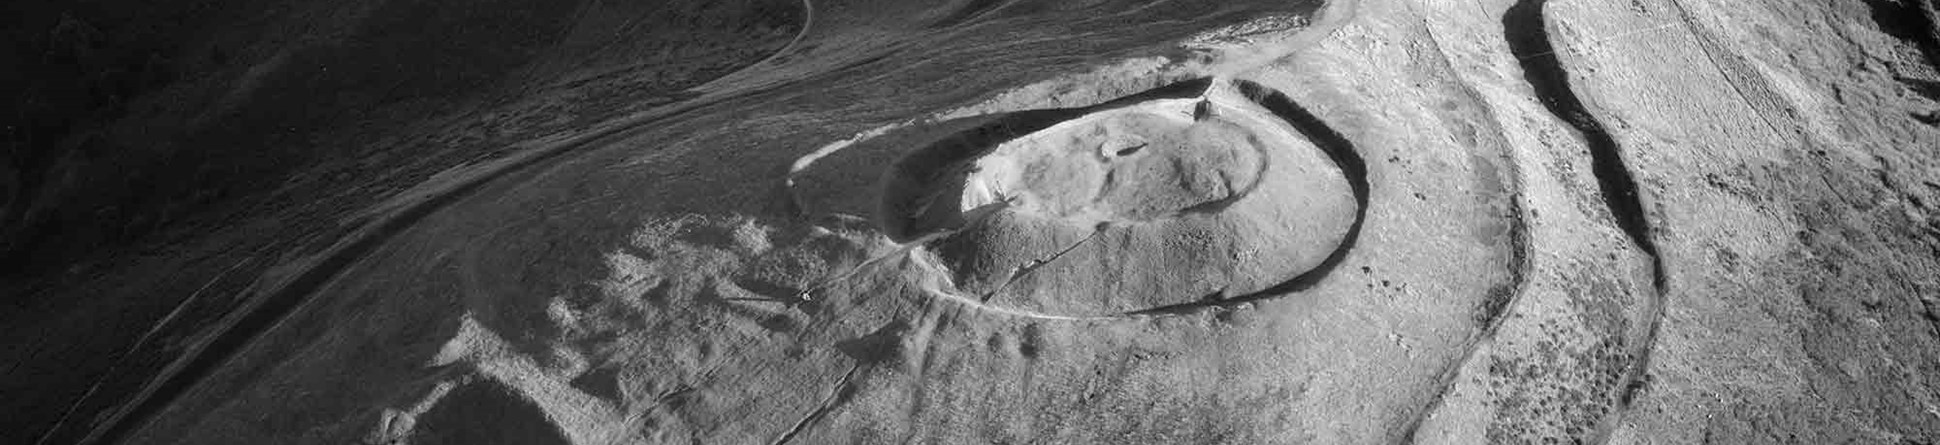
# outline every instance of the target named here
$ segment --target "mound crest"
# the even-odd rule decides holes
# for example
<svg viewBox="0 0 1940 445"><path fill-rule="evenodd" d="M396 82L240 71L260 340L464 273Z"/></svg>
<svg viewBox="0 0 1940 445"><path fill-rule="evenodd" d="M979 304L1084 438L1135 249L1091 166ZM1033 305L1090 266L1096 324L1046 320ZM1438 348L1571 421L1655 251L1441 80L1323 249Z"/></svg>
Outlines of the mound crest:
<svg viewBox="0 0 1940 445"><path fill-rule="evenodd" d="M1231 88L1200 79L1199 87L1180 94L1176 85L1088 108L1026 111L991 117L899 155L876 184L875 222L889 238L912 246L919 264L948 279L950 291L969 299L1041 313L1077 316L1111 315L1263 291L1314 268L1338 248L1358 216L1356 200L1341 169L1290 125Z"/></svg>

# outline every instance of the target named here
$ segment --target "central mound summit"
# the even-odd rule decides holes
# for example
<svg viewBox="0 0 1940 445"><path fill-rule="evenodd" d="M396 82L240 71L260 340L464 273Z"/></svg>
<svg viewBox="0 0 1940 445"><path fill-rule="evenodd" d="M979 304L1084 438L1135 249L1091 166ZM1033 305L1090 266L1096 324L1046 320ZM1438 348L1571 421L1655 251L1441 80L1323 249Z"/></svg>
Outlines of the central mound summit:
<svg viewBox="0 0 1940 445"><path fill-rule="evenodd" d="M1172 100L1135 108L1100 112L1006 143L970 164L958 209L970 209L1001 203L1016 211L1061 218L1069 221L1105 223L1153 221L1177 216L1189 210L1221 203L1241 196L1257 184L1267 148L1248 129L1211 115L1209 102Z"/></svg>

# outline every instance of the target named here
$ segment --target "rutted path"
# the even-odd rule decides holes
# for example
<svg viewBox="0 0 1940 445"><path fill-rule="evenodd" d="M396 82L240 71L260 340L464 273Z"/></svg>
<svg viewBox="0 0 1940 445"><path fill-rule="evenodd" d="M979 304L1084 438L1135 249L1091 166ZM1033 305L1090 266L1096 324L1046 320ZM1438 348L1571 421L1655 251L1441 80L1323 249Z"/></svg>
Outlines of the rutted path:
<svg viewBox="0 0 1940 445"><path fill-rule="evenodd" d="M1639 196L1636 183L1622 158L1622 148L1570 88L1567 71L1557 57L1557 51L1546 27L1543 7L1547 0L1518 0L1503 16L1504 33L1510 49L1522 68L1524 76L1545 109L1575 129L1589 147L1593 169L1606 207L1618 226L1633 244L1647 256L1651 265L1653 293L1648 297L1646 336L1637 344L1624 345L1631 360L1620 382L1617 404L1606 416L1618 416L1627 407L1649 364L1649 356L1663 318L1666 281L1662 260L1652 239L1646 212ZM1608 431L1599 431L1592 437L1599 443L1608 439ZM1606 427L1612 423L1606 421L1601 423Z"/></svg>

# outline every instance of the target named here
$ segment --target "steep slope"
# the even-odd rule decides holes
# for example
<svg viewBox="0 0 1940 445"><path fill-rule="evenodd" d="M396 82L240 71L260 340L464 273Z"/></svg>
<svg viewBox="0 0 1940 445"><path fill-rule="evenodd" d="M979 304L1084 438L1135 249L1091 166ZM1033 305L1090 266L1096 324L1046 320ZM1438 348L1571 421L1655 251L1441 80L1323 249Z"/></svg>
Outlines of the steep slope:
<svg viewBox="0 0 1940 445"><path fill-rule="evenodd" d="M30 442L59 423L72 435L78 421L136 396L136 388L206 335L214 321L255 303L243 292L262 276L388 221L364 210L446 169L500 157L537 138L554 137L694 95L683 90L768 56L794 38L805 13L795 0L760 2L660 2L617 4L466 2L463 7L419 1L239 5L144 4L155 17L97 24L104 33L147 31L145 45L170 50L179 78L127 97L129 111L75 124L95 148L54 144L17 147L62 160L55 165L24 166L26 174L59 180L33 185L0 216L0 256L23 261L0 270L0 320L9 345L0 351L0 391L17 395L0 404L13 417L0 439ZM74 4L71 21L119 11L111 1ZM169 34L162 21L170 8L186 8L197 24Z"/></svg>

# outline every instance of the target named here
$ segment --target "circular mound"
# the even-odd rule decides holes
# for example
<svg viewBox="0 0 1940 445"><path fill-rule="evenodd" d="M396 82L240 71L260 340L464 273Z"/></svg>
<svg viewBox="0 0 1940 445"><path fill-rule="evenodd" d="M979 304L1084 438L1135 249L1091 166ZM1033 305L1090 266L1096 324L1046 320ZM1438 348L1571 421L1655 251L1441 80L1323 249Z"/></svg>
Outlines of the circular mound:
<svg viewBox="0 0 1940 445"><path fill-rule="evenodd" d="M949 278L959 296L993 304L1058 315L1111 315L1249 294L1272 288L1318 266L1339 247L1359 213L1353 193L1339 166L1289 125L1243 97L1214 93L1205 97L1160 99L1071 112L1028 115L1038 122L1001 120L904 155L883 178L877 218L886 233L900 242L921 244L917 251Z"/></svg>

